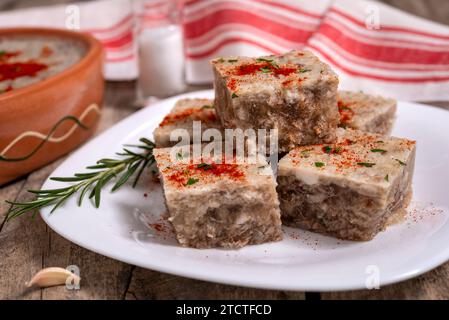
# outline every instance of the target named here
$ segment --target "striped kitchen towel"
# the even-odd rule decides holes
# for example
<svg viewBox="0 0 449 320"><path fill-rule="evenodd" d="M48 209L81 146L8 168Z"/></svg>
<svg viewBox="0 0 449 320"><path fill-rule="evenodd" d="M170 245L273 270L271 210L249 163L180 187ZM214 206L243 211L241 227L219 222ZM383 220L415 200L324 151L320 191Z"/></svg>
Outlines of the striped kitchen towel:
<svg viewBox="0 0 449 320"><path fill-rule="evenodd" d="M304 47L308 40L317 30L325 13L331 2L330 0L280 0L276 1L258 0L190 0L185 3L183 11L183 21L186 61L186 73L187 81L191 83L203 83L212 81L212 74L209 62L213 57L231 55L241 55L256 56L274 53L278 54L293 49L299 49Z"/></svg>
<svg viewBox="0 0 449 320"><path fill-rule="evenodd" d="M183 24L187 82L194 84L212 82L212 75L209 60L217 56L236 55L252 56L281 53L294 49L309 49L333 67L340 77L340 89L356 90L385 95L407 100L449 100L449 27L416 17L378 2L365 0L177 0L182 7L173 6L174 0L99 0L95 1L13 11L0 13L0 27L23 26L37 26L79 29L91 33L103 43L106 51L105 76L107 80L130 80L138 77L138 33L144 29L157 27L166 22L171 11L181 11Z"/></svg>
<svg viewBox="0 0 449 320"><path fill-rule="evenodd" d="M184 7L184 23L187 81L193 83L206 83L212 81L212 75L208 61L216 56L277 54L293 49L309 49L333 67L340 77L340 88L350 90L362 90L368 93L380 94L406 100L449 100L449 27L416 17L375 1L357 0L279 0L275 1L261 0L188 0Z"/></svg>

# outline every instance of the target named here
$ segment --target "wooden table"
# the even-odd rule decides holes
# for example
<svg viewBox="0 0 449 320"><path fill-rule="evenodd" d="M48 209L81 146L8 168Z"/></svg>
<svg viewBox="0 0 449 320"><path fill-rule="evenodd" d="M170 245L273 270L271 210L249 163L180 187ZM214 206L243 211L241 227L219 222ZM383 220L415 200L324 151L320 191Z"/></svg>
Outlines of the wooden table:
<svg viewBox="0 0 449 320"><path fill-rule="evenodd" d="M315 293L260 290L216 284L179 277L144 269L113 260L87 250L71 243L50 230L37 214L34 219L24 217L6 222L5 215L8 207L3 200L20 200L31 199L26 189L37 189L54 169L61 163L61 159L18 180L0 188L0 299L191 299L346 299L449 299L449 263L415 279L393 285L383 287L379 290L366 290L330 293ZM135 83L131 82L107 83L104 110L98 133L135 111L133 106L135 99ZM31 276L44 267L55 266L65 267L69 265L76 265L81 269L81 290L73 291L66 290L64 286L42 289L26 290L25 283ZM407 0L387 0L392 4L414 13L449 24L449 3L438 0L411 1ZM5 0L0 5L0 10L28 6L32 1L19 1ZM38 0L31 3L42 4L68 2L67 0ZM449 110L449 103L431 103Z"/></svg>

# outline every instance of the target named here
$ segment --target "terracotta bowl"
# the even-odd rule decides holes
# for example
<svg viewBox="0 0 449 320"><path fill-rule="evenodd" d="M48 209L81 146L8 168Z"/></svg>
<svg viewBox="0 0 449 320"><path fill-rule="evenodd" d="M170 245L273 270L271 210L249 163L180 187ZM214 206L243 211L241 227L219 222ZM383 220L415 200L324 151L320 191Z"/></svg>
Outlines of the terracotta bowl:
<svg viewBox="0 0 449 320"><path fill-rule="evenodd" d="M93 134L100 115L104 89L104 82L102 71L103 52L101 44L90 35L65 30L33 28L14 28L10 29L0 29L0 36L30 35L43 36L54 36L71 41L79 41L85 45L87 49L80 61L55 75L30 85L0 94L0 185L12 180L47 164L77 147Z"/></svg>

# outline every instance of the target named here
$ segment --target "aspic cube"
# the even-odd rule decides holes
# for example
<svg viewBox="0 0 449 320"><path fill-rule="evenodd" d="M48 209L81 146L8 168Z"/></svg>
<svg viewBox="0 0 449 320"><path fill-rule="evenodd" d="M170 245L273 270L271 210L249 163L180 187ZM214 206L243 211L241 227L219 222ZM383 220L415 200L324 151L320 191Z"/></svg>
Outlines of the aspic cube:
<svg viewBox="0 0 449 320"><path fill-rule="evenodd" d="M247 245L281 240L282 236L279 203L276 191L276 182L271 167L262 159L257 159L253 162L241 159L236 156L229 161L220 157L203 155L195 158L193 154L188 156L180 149L173 148L154 148L154 154L160 174L169 215L169 220L173 225L178 241L182 246L198 248L211 248L215 247L230 248L238 248Z"/></svg>
<svg viewBox="0 0 449 320"><path fill-rule="evenodd" d="M214 72L215 104L218 118L225 128L255 129L277 129L279 140L279 152L287 152L296 146L321 143L329 143L335 140L335 131L339 122L339 115L337 105L337 94L338 78L328 65L320 61L315 55L308 51L294 51L278 56L266 56L257 58L243 57L228 57L211 60Z"/></svg>
<svg viewBox="0 0 449 320"><path fill-rule="evenodd" d="M351 130L338 129L338 143L313 145L296 148L279 161L277 190L279 195L282 219L284 224L334 236L345 240L369 240L386 227L395 214L403 213L411 198L413 173L415 158L415 141L400 138L388 137Z"/></svg>

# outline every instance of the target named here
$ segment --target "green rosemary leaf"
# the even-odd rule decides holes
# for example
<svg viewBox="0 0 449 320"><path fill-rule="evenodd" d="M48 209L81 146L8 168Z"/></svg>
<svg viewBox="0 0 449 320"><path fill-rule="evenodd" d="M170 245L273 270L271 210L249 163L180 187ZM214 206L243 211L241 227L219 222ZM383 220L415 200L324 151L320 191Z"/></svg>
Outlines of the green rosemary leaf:
<svg viewBox="0 0 449 320"><path fill-rule="evenodd" d="M81 206L82 204L83 199L85 195L89 190L90 185L88 184L86 184L82 189L78 198L78 206Z"/></svg>
<svg viewBox="0 0 449 320"><path fill-rule="evenodd" d="M71 182L75 183L67 187L45 190L29 190L30 193L36 195L36 199L28 202L10 201L6 201L11 206L7 213L8 220L34 210L53 205L51 212L53 212L72 196L79 193L77 204L81 205L83 200L86 195L93 200L95 207L99 207L101 199L101 192L109 182L119 176L118 180L115 184L111 191L115 191L133 176L137 173L134 185L136 184L144 169L155 162L152 152L154 147L154 143L146 138L142 138L138 140L142 143L134 146L142 152L133 151L125 147L120 154L122 158L116 159L106 158L98 160L95 165L88 166L87 170L97 170L92 172L76 173L70 177L52 177L51 180L61 182Z"/></svg>
<svg viewBox="0 0 449 320"><path fill-rule="evenodd" d="M50 212L50 214L52 213L66 201L73 193L74 192L70 193L61 198L54 206Z"/></svg>
<svg viewBox="0 0 449 320"><path fill-rule="evenodd" d="M97 172L94 172L90 173L75 173L74 176L76 177L89 178L93 177L97 175Z"/></svg>
<svg viewBox="0 0 449 320"><path fill-rule="evenodd" d="M140 155L126 148L122 149L126 152L122 153L117 153L118 155L122 155L126 156L127 155L140 157L138 156Z"/></svg>
<svg viewBox="0 0 449 320"><path fill-rule="evenodd" d="M73 176L75 177L51 177L50 180L62 182L74 182L81 181L85 179L84 177L79 177Z"/></svg>
<svg viewBox="0 0 449 320"><path fill-rule="evenodd" d="M106 175L99 180L94 188L95 192L94 201L96 209L97 208L100 206L101 192L103 188L111 179L115 177L115 173L113 172Z"/></svg>
<svg viewBox="0 0 449 320"><path fill-rule="evenodd" d="M50 199L46 199L48 200L43 200L32 204L28 204L27 206L14 207L16 208L9 211L8 212L7 220L9 221L12 218L19 216L25 213L30 212L43 206L47 206L54 200ZM11 212L11 214L8 213Z"/></svg>
<svg viewBox="0 0 449 320"><path fill-rule="evenodd" d="M40 194L51 194L63 192L68 190L72 188L70 187L67 187L63 188L54 189L40 190L28 190L28 192L39 195Z"/></svg>
<svg viewBox="0 0 449 320"><path fill-rule="evenodd" d="M138 167L140 163L141 162L138 162L130 167L126 172L122 174L118 181L116 183L111 190L113 192L120 188L120 187L128 181L130 176L132 176Z"/></svg>
<svg viewBox="0 0 449 320"><path fill-rule="evenodd" d="M154 142L153 142L150 140L144 137L143 137L139 139L139 141L144 143L148 145L153 147L155 146Z"/></svg>
<svg viewBox="0 0 449 320"><path fill-rule="evenodd" d="M135 178L132 187L133 185L133 188L137 185L138 181L139 180L141 175L144 170L148 165L150 162L154 162L154 157L152 157L145 160L144 161Z"/></svg>
<svg viewBox="0 0 449 320"><path fill-rule="evenodd" d="M116 159L109 159L105 158L107 159L101 159L97 161L97 164L114 165L120 163L121 163L121 161Z"/></svg>
<svg viewBox="0 0 449 320"><path fill-rule="evenodd" d="M107 165L103 164L96 164L98 165L87 166L86 169L104 169L108 167Z"/></svg>
<svg viewBox="0 0 449 320"><path fill-rule="evenodd" d="M140 146L134 146L135 148L144 149L142 150L153 151L151 150L155 147L151 146L142 145Z"/></svg>

